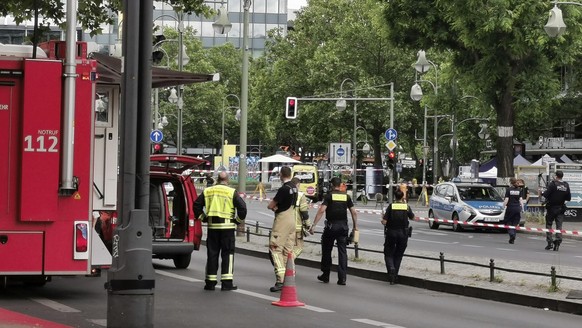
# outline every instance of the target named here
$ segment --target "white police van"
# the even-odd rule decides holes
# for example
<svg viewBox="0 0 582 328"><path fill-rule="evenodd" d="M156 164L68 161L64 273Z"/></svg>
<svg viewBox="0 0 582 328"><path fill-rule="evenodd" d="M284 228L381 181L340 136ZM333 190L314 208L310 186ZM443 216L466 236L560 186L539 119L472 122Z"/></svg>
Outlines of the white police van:
<svg viewBox="0 0 582 328"><path fill-rule="evenodd" d="M454 182L446 182L436 185L429 202L429 218L447 220L452 221L447 223L430 220L428 225L432 229L437 229L441 225L452 225L454 231L461 231L466 228L477 228L476 226L463 224L462 222L500 224L503 222L505 210L502 197L493 187L478 180L474 182L455 179Z"/></svg>

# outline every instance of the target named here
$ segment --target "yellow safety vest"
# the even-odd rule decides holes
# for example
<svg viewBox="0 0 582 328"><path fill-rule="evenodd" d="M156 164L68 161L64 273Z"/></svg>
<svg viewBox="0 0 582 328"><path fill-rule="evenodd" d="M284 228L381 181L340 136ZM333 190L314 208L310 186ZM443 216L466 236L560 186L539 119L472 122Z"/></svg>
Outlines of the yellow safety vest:
<svg viewBox="0 0 582 328"><path fill-rule="evenodd" d="M234 194L236 190L228 186L219 184L205 189L203 193L205 198L206 215L208 218L208 229L235 229L236 225L233 221L235 215L235 211L233 201Z"/></svg>

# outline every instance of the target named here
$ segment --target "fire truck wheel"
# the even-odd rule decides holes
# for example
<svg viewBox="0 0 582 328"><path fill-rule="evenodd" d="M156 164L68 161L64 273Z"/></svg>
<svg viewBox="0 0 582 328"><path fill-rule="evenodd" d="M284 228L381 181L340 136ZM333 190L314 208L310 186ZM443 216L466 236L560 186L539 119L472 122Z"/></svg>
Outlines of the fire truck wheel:
<svg viewBox="0 0 582 328"><path fill-rule="evenodd" d="M175 267L179 269L183 269L188 268L189 265L191 260L191 254L184 254L180 255L176 255L173 259Z"/></svg>

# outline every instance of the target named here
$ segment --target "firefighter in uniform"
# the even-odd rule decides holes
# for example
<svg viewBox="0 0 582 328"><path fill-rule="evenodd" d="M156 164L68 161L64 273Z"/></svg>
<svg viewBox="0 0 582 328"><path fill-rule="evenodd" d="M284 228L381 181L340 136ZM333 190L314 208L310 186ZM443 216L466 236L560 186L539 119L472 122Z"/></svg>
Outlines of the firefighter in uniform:
<svg viewBox="0 0 582 328"><path fill-rule="evenodd" d="M505 194L504 201L505 212L504 219L504 224L511 226L515 226L519 225L522 211L523 207L522 190L518 185L517 179L512 177L510 181L511 186L507 189ZM516 236L516 232L515 228L508 229L509 237L509 243L514 244Z"/></svg>
<svg viewBox="0 0 582 328"><path fill-rule="evenodd" d="M549 183L548 188L544 191L542 195L546 200L546 229L552 229L553 222L555 222L557 232L556 233L555 240L552 239L552 233L548 231L546 235L547 246L544 248L548 250L552 249L557 252L562 241L562 235L561 233L563 220L566 207L565 203L571 200L571 191L568 183L562 180L563 176L563 172L559 170L555 172L555 177L553 181Z"/></svg>
<svg viewBox="0 0 582 328"><path fill-rule="evenodd" d="M409 224L408 220L414 219L414 215L409 205L404 202L404 194L401 190L397 189L394 194L396 201L389 205L381 221L384 226L385 240L384 247L384 251L385 262L388 274L388 280L391 285L397 283L399 269L407 246L408 238L410 235Z"/></svg>
<svg viewBox="0 0 582 328"><path fill-rule="evenodd" d="M219 172L217 179L217 184L213 186L206 188L194 203L194 212L196 217L207 223L207 257L205 283L204 290L214 290L217 283L217 276L219 256L221 257L221 290L236 290L237 286L233 284L234 257L235 251L235 230L237 225L243 222L247 214L246 204L236 191L235 189L228 186L229 179L227 172ZM206 208L206 213L202 212L204 207Z"/></svg>
<svg viewBox="0 0 582 328"><path fill-rule="evenodd" d="M298 195L297 200L295 204L295 210L296 244L293 251L295 258L299 257L303 250L304 242L304 238L311 224L309 220L309 205L306 197L304 193L299 190L300 184L300 180L297 178L293 178L291 181L295 184L298 191Z"/></svg>
<svg viewBox="0 0 582 328"><path fill-rule="evenodd" d="M291 181L291 168L286 166L280 169L280 177L283 184L278 190L275 196L266 207L275 213L269 244L269 249L270 259L275 271L276 281L274 286L270 288L270 292L277 292L282 289L285 275L288 254L293 251L296 243L295 224L295 205L297 200L298 192L296 187Z"/></svg>
<svg viewBox="0 0 582 328"><path fill-rule="evenodd" d="M335 177L330 180L333 189L331 193L326 194L309 231L312 235L316 226L325 212L326 218L325 225L321 241L322 252L321 267L322 274L317 277L318 280L328 284L332 261L332 251L334 242L337 242L338 256L338 285L346 285L347 267L347 242L349 229L347 217L347 211L349 210L351 214L353 225L353 230L357 232L357 215L351 197L344 192L340 192L341 182L339 178Z"/></svg>

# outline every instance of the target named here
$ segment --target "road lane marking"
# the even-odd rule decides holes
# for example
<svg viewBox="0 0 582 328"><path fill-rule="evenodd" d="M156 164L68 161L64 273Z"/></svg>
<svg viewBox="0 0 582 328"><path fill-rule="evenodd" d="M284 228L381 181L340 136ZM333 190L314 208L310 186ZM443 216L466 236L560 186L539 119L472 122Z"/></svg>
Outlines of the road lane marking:
<svg viewBox="0 0 582 328"><path fill-rule="evenodd" d="M205 282L202 280L185 276L179 275L172 273L160 270L155 270L156 273L162 275L173 278L191 282Z"/></svg>
<svg viewBox="0 0 582 328"><path fill-rule="evenodd" d="M274 297L242 289L238 289L230 292L239 293L245 295L253 297L270 301L277 301L280 299ZM173 278L190 282L205 282L202 280L198 279L180 275L160 270L155 270L156 273L162 275ZM316 312L325 313L335 312L334 311L313 306L307 305L302 307L302 308Z"/></svg>
<svg viewBox="0 0 582 328"><path fill-rule="evenodd" d="M466 247L470 247L481 248L485 246L475 245L463 244L461 246Z"/></svg>
<svg viewBox="0 0 582 328"><path fill-rule="evenodd" d="M386 328L406 328L402 326L395 325L388 323L381 322L368 319L350 319L353 321L374 326Z"/></svg>
<svg viewBox="0 0 582 328"><path fill-rule="evenodd" d="M459 244L459 242L444 242L428 240L419 239L415 238L414 240L415 242L418 241L430 243L443 244L448 245L452 245Z"/></svg>
<svg viewBox="0 0 582 328"><path fill-rule="evenodd" d="M506 251L511 251L515 252L516 251L520 251L515 249L500 248L496 248L497 250Z"/></svg>
<svg viewBox="0 0 582 328"><path fill-rule="evenodd" d="M31 300L41 304L50 308L57 311L65 313L76 313L81 312L81 311L65 305L48 299L42 298L31 298Z"/></svg>
<svg viewBox="0 0 582 328"><path fill-rule="evenodd" d="M268 212L256 211L256 213L263 215L267 217L269 217L273 218L274 216L273 212L267 213Z"/></svg>
<svg viewBox="0 0 582 328"><path fill-rule="evenodd" d="M105 327L107 326L107 319L88 319L86 320L92 323L100 326Z"/></svg>

